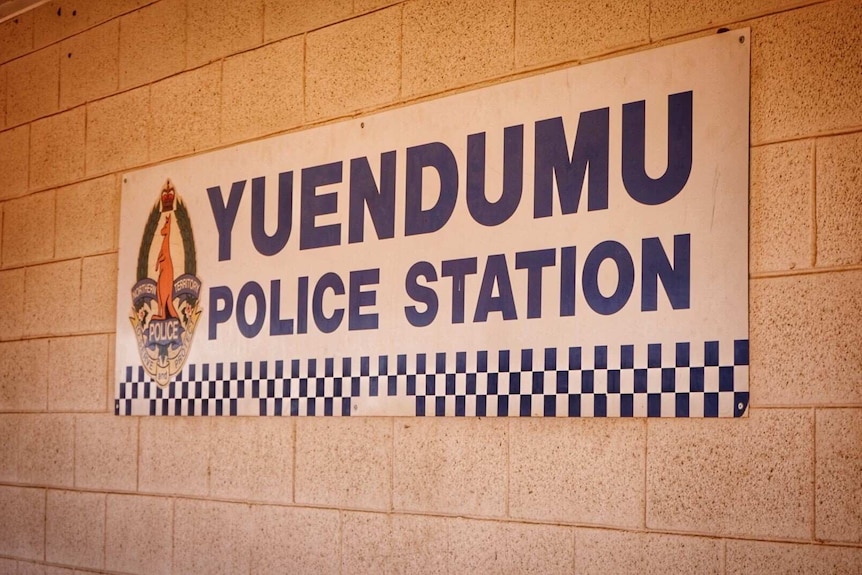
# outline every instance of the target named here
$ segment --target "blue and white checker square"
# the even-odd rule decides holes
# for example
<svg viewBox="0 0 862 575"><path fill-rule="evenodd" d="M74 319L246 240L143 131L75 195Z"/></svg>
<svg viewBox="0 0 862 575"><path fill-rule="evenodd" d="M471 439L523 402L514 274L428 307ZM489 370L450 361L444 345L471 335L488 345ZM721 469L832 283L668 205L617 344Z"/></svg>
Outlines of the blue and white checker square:
<svg viewBox="0 0 862 575"><path fill-rule="evenodd" d="M689 342L662 344L527 349L466 351L331 358L286 359L189 365L164 389L151 382L141 367L127 366L124 380L118 384L117 414L194 415L349 416L362 401L411 398L412 412L392 415L439 416L650 417L739 417L748 407L748 339L729 342L707 341L695 345Z"/></svg>

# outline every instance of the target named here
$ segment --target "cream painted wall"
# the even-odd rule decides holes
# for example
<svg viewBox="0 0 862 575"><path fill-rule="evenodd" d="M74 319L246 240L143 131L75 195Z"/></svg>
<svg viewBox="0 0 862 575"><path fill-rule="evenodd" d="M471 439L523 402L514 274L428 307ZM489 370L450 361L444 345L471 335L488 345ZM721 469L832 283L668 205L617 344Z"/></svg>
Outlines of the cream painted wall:
<svg viewBox="0 0 862 575"><path fill-rule="evenodd" d="M548 573L862 573L862 48L862 4L857 0L586 1L582 0L328 0L82 0L76 3L54 0L0 26L0 573L412 573L525 572ZM543 69L585 62L715 32L718 27L751 27L751 417L721 421L429 419L114 418L112 368L119 197L122 172L165 160L508 79Z"/></svg>

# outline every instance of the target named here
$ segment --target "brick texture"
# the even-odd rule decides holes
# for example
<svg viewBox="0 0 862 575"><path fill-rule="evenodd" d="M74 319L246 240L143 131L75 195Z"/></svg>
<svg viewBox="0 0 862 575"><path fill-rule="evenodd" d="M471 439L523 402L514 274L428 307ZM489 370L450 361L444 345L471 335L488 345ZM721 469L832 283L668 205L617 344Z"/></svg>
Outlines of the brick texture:
<svg viewBox="0 0 862 575"><path fill-rule="evenodd" d="M30 189L37 189L69 183L82 177L85 172L86 110L82 106L72 110L34 122L31 126L30 159Z"/></svg>
<svg viewBox="0 0 862 575"><path fill-rule="evenodd" d="M578 60L624 48L646 44L649 37L649 20L650 3L644 0L606 4L606 11L597 11L590 3L574 3L563 0L527 0L516 4L516 18L515 57L518 67L571 60Z"/></svg>
<svg viewBox="0 0 862 575"><path fill-rule="evenodd" d="M33 35L34 21L33 12L26 12L0 24L0 63L6 62L29 52L33 46Z"/></svg>
<svg viewBox="0 0 862 575"><path fill-rule="evenodd" d="M820 133L826 131L859 126L862 122L862 106L845 104L862 90L862 75L856 73L862 64L862 51L854 49L862 43L862 10L856 0L843 0L816 4L799 10L782 13L753 22L751 62L751 143L757 143Z"/></svg>
<svg viewBox="0 0 862 575"><path fill-rule="evenodd" d="M403 19L403 62L402 73L404 93L409 95L425 93L457 87L503 74L512 69L513 61L514 5L513 1L472 0L461 2L446 0L424 0L405 4Z"/></svg>
<svg viewBox="0 0 862 575"><path fill-rule="evenodd" d="M0 181L0 200L23 195L28 191L29 167L30 130L29 125L19 127L0 132L0 171L5 175Z"/></svg>
<svg viewBox="0 0 862 575"><path fill-rule="evenodd" d="M226 59L223 65L222 120L221 138L223 142L232 142L271 133L301 124L303 116L303 75L304 46L301 38L293 38Z"/></svg>
<svg viewBox="0 0 862 575"><path fill-rule="evenodd" d="M862 291L854 288L862 279L862 270L753 280L750 285L751 347L752 364L750 370L752 403L764 405L858 403L862 398L862 348L854 337L862 320Z"/></svg>
<svg viewBox="0 0 862 575"><path fill-rule="evenodd" d="M30 121L57 111L59 104L59 46L54 45L14 60L5 66L7 73L7 104L6 108L7 124L14 125Z"/></svg>
<svg viewBox="0 0 862 575"><path fill-rule="evenodd" d="M394 101L399 94L401 9L396 7L374 13L358 19L348 21L310 33L306 39L306 76L305 97L307 119L313 119L334 116Z"/></svg>
<svg viewBox="0 0 862 575"><path fill-rule="evenodd" d="M66 40L60 44L60 108L68 108L110 94L118 88L119 50L119 20L114 20Z"/></svg>
<svg viewBox="0 0 862 575"><path fill-rule="evenodd" d="M119 54L119 87L124 88L137 86L164 78L184 69L186 60L186 2L182 0L164 0L128 14L120 19Z"/></svg>
<svg viewBox="0 0 862 575"><path fill-rule="evenodd" d="M248 0L51 0L0 25L0 573L52 575L95 573L692 573L861 573L862 569L862 344L862 169L862 50L862 8L858 0L762 0L575 2L560 0ZM594 420L542 418L294 418L114 417L115 345L128 345L124 303L130 286L117 286L123 176L138 169L174 169L173 160L346 118L359 124L384 109L714 33L720 28L751 28L749 259L751 406L740 420ZM525 199L529 194L533 118L526 118ZM287 149L277 170L297 170ZM611 177L617 177L619 149L611 148ZM611 130L619 129L619 116L611 109ZM213 223L195 219L195 234ZM409 126L420 136L434 125ZM205 287L221 280L204 274Z"/></svg>

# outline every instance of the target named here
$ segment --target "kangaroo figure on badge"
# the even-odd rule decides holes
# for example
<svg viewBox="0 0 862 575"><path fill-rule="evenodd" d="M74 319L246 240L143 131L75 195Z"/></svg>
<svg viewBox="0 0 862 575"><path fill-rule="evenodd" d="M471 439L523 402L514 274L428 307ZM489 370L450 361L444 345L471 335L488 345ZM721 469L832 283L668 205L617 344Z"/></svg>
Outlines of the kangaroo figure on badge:
<svg viewBox="0 0 862 575"><path fill-rule="evenodd" d="M173 290L174 272L170 249L171 215L168 213L165 223L160 232L160 234L163 238L155 268L158 273L157 288L157 298L159 307L158 314L152 316L150 320L164 320L170 318L180 318L173 304Z"/></svg>

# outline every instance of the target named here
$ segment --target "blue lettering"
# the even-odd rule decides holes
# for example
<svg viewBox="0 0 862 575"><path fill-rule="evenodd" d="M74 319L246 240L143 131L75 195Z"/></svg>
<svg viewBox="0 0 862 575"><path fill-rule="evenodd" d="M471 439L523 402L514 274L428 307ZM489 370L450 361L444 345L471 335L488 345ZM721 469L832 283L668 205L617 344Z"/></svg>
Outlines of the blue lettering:
<svg viewBox="0 0 862 575"><path fill-rule="evenodd" d="M300 276L298 280L297 313L297 334L303 334L307 333L308 323L308 294L309 278L306 276Z"/></svg>
<svg viewBox="0 0 862 575"><path fill-rule="evenodd" d="M431 233L439 230L447 223L454 210L458 193L458 166L453 153L445 144L438 142L407 148L405 216L405 236ZM426 210L422 209L423 187L423 172L426 167L434 168L439 175L440 190L436 204Z"/></svg>
<svg viewBox="0 0 862 575"><path fill-rule="evenodd" d="M270 330L269 332L271 336L288 335L293 333L293 318L283 319L280 317L281 311L281 281L276 279L271 281L270 302Z"/></svg>
<svg viewBox="0 0 862 575"><path fill-rule="evenodd" d="M560 300L560 317L575 316L576 273L576 246L561 248Z"/></svg>
<svg viewBox="0 0 862 575"><path fill-rule="evenodd" d="M609 121L609 108L602 108L581 113L570 160L563 121L561 116L536 122L535 131L534 218L547 217L553 215L553 182L556 181L562 214L577 213L586 173L589 167L587 183L588 192L587 205L588 211L608 209Z"/></svg>
<svg viewBox="0 0 862 575"><path fill-rule="evenodd" d="M642 274L641 279L642 311L655 311L658 307L658 281L660 277L672 309L690 309L690 281L691 261L690 234L674 235L674 264L671 266L666 253L659 238L646 238L642 240Z"/></svg>
<svg viewBox="0 0 862 575"><path fill-rule="evenodd" d="M622 309L628 301L633 289L634 281L634 266L631 256L626 248L621 243L614 241L604 241L594 247L588 255L584 265L582 280L585 299L592 310L603 315L611 315ZM612 260L618 269L618 279L616 289L610 296L606 297L600 291L598 285L599 268L605 260Z"/></svg>
<svg viewBox="0 0 862 575"><path fill-rule="evenodd" d="M342 182L342 161L302 169L301 174L301 203L300 226L300 250L339 245L341 240L341 225L337 223L317 226L315 222L316 217L320 215L334 214L337 210L337 192L333 192L317 195L316 191L318 187Z"/></svg>
<svg viewBox="0 0 862 575"><path fill-rule="evenodd" d="M443 261L441 268L441 275L444 277L452 277L452 324L464 323L465 311L465 281L466 275L471 275L477 273L477 258L467 258Z"/></svg>
<svg viewBox="0 0 862 575"><path fill-rule="evenodd" d="M247 338L254 338L260 332L265 320L266 308L265 295L262 287L257 282L251 281L243 285L237 297L237 324L242 335ZM248 322L247 317L247 305L249 298L253 298L255 303L255 316L253 322Z"/></svg>
<svg viewBox="0 0 862 575"><path fill-rule="evenodd" d="M395 215L395 167L396 153L392 151L381 154L380 162L380 185L379 190L366 157L351 159L350 168L349 221L348 243L363 242L365 220L363 206L367 207L378 238L385 239L394 237Z"/></svg>
<svg viewBox="0 0 862 575"><path fill-rule="evenodd" d="M217 328L218 324L226 322L231 316L233 312L233 296L231 290L226 286L215 286L210 288L209 293L209 306L208 339L212 340L217 338Z"/></svg>
<svg viewBox="0 0 862 575"><path fill-rule="evenodd" d="M622 121L623 125L622 142L622 177L627 193L635 200L646 205L656 205L664 203L675 197L684 187L690 175L692 163L693 99L692 91L669 95L668 100L668 130L667 167L665 172L661 177L653 179L645 171L645 100L623 104Z"/></svg>
<svg viewBox="0 0 862 575"><path fill-rule="evenodd" d="M553 248L516 253L515 269L527 269L528 276L527 293L527 318L540 318L542 314L542 277L544 268L555 266L556 262L556 252Z"/></svg>
<svg viewBox="0 0 862 575"><path fill-rule="evenodd" d="M488 256L479 293L473 322L483 322L487 321L488 314L493 311L501 312L504 320L513 320L517 318L513 293L505 255L501 254L497 254ZM498 287L498 296L493 296L494 286Z"/></svg>
<svg viewBox="0 0 862 575"><path fill-rule="evenodd" d="M348 308L348 327L350 331L374 329L378 329L378 313L361 314L361 308L376 305L376 291L372 290L362 291L363 286L379 284L380 269L368 269L366 270L354 271L350 272Z"/></svg>
<svg viewBox="0 0 862 575"><path fill-rule="evenodd" d="M317 283L313 292L312 301L312 313L314 321L318 329L324 333L330 333L336 330L340 325L344 315L344 310L341 308L335 308L331 316L326 316L323 309L323 298L327 289L331 290L337 295L342 295L345 293L344 284L338 275L332 272L328 272L322 276Z"/></svg>
<svg viewBox="0 0 862 575"><path fill-rule="evenodd" d="M292 204L293 172L279 173L277 223L276 232L271 236L266 233L265 226L265 177L252 178L251 231L251 236L255 249L264 256L271 256L281 251L287 243L291 232L292 222Z"/></svg>
<svg viewBox="0 0 862 575"><path fill-rule="evenodd" d="M415 301L425 304L425 311L420 312L416 306L405 306L405 315L409 323L415 327L424 327L431 324L436 317L439 305L436 293L432 288L418 284L418 278L421 277L430 282L436 282L438 278L434 266L426 261L421 261L412 265L407 274L405 282L405 289L408 295Z"/></svg>
<svg viewBox="0 0 862 575"><path fill-rule="evenodd" d="M475 221L486 226L496 226L508 220L514 213L520 203L523 187L523 124L505 128L504 135L502 196L495 202L488 202L485 192L485 175L486 155L485 136L484 132L468 136L467 145L467 166L466 181L468 210Z"/></svg>
<svg viewBox="0 0 862 575"><path fill-rule="evenodd" d="M231 259L231 235L246 182L246 180L232 183L227 205L224 201L220 186L210 187L207 191L219 237L218 260L223 261Z"/></svg>

